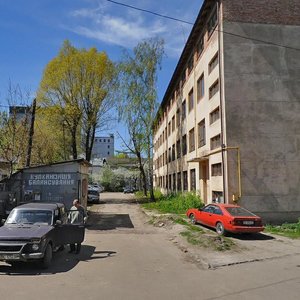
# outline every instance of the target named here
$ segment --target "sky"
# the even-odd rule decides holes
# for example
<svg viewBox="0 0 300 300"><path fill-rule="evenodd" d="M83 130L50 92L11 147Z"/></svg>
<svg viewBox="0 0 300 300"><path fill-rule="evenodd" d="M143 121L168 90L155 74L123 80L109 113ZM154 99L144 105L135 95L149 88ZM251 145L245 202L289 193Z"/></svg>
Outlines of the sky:
<svg viewBox="0 0 300 300"><path fill-rule="evenodd" d="M124 49L131 50L142 40L153 37L163 38L165 42L165 54L163 58L162 67L158 74L157 90L159 102L163 97L186 41L193 26L191 25L160 17L112 3L106 0L0 0L0 109L7 109L7 99L9 83L13 86L19 86L24 96L24 100L17 100L16 105L30 105L35 95L42 77L43 71L48 62L58 54L64 40L68 39L72 45L78 48L87 48L95 47L100 51L105 51L111 60L116 61L120 60ZM199 0L190 0L186 1L178 0L119 0L119 2L164 15L194 23L203 1ZM108 132L114 133L116 138L115 150L121 150L123 141L117 137L117 130L126 140L127 136L122 124L112 124ZM98 132L98 136L108 133L106 132Z"/></svg>

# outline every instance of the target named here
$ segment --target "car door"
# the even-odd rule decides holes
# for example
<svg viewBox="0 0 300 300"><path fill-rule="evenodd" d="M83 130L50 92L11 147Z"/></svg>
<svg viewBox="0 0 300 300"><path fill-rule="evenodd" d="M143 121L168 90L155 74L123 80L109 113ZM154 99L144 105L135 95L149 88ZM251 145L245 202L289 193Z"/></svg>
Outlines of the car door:
<svg viewBox="0 0 300 300"><path fill-rule="evenodd" d="M82 243L84 239L85 233L85 231L84 216L82 211L75 211L69 210L71 211L66 211L60 216L59 221L58 223L57 221L55 226L57 239L57 244L62 245L67 244ZM74 221L74 213L78 214L78 219L77 217L75 223Z"/></svg>
<svg viewBox="0 0 300 300"><path fill-rule="evenodd" d="M212 205L208 205L204 207L201 212L201 216L199 221L203 224L209 226L213 226L213 216L214 206Z"/></svg>

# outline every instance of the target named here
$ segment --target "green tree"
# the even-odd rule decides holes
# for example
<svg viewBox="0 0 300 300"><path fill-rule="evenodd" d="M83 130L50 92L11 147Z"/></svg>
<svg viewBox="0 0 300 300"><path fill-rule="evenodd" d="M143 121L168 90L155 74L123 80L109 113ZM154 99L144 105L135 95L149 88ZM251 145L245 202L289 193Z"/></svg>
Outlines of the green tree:
<svg viewBox="0 0 300 300"><path fill-rule="evenodd" d="M112 103L106 104L113 99L108 97L108 92L112 83L114 75L114 65L109 59L105 52L98 52L96 48L87 49L76 49L69 41L65 41L57 56L49 62L44 71L38 94L38 103L43 106L50 109L49 114L53 116L53 120L60 123L70 135L72 154L73 158L76 159L83 140L85 156L88 161L91 157L96 127L101 123L100 117L104 117L104 112L106 113L113 107Z"/></svg>
<svg viewBox="0 0 300 300"><path fill-rule="evenodd" d="M119 116L127 125L130 139L129 143L124 142L126 146L137 158L139 162L139 167L143 181L143 186L144 194L147 195L147 182L149 183L150 197L154 201L153 182L153 164L152 160L153 138L152 126L158 106L156 86L157 78L157 71L161 66L161 62L164 51L164 43L162 39L153 39L145 40L137 45L133 50L133 54L125 53L125 57L120 65L120 85L122 105L120 105ZM147 159L145 165L143 159L144 154Z"/></svg>

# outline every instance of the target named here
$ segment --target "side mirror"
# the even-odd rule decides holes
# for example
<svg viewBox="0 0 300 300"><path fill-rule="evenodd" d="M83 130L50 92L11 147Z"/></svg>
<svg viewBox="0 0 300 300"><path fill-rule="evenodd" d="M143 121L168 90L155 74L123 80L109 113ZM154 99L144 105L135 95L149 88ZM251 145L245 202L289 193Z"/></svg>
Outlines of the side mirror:
<svg viewBox="0 0 300 300"><path fill-rule="evenodd" d="M1 219L1 224L3 225L5 223L6 219Z"/></svg>
<svg viewBox="0 0 300 300"><path fill-rule="evenodd" d="M60 220L56 220L55 224L57 225L61 225L62 223L62 221Z"/></svg>

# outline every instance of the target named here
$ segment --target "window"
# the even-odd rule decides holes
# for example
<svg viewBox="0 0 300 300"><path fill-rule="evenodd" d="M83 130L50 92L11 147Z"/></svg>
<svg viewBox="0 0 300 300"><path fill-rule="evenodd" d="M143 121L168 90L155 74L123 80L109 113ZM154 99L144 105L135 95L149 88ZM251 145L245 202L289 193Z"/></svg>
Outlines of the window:
<svg viewBox="0 0 300 300"><path fill-rule="evenodd" d="M99 142L102 142L102 139L100 139Z"/></svg>
<svg viewBox="0 0 300 300"><path fill-rule="evenodd" d="M177 191L181 192L180 191L182 190L181 177L181 172L178 172L177 175Z"/></svg>
<svg viewBox="0 0 300 300"><path fill-rule="evenodd" d="M198 148L199 148L205 145L206 143L206 132L205 123L205 119L204 119L199 123L198 124Z"/></svg>
<svg viewBox="0 0 300 300"><path fill-rule="evenodd" d="M203 36L201 36L198 42L197 47L197 59L199 58L204 49L204 40Z"/></svg>
<svg viewBox="0 0 300 300"><path fill-rule="evenodd" d="M210 113L210 124L212 124L220 118L220 110L218 106L217 108Z"/></svg>
<svg viewBox="0 0 300 300"><path fill-rule="evenodd" d="M183 174L183 190L186 191L188 190L188 180L187 171L184 171Z"/></svg>
<svg viewBox="0 0 300 300"><path fill-rule="evenodd" d="M195 150L195 139L194 128L190 130L189 133L189 152L191 152Z"/></svg>
<svg viewBox="0 0 300 300"><path fill-rule="evenodd" d="M182 138L182 155L186 155L187 153L187 138L185 134Z"/></svg>
<svg viewBox="0 0 300 300"><path fill-rule="evenodd" d="M170 136L171 132L171 120L168 124L168 136Z"/></svg>
<svg viewBox="0 0 300 300"><path fill-rule="evenodd" d="M174 173L173 176L173 186L172 190L175 191L176 191L176 173Z"/></svg>
<svg viewBox="0 0 300 300"><path fill-rule="evenodd" d="M216 26L218 21L217 14L217 10L215 9L208 22L207 27L208 35L210 36L213 32Z"/></svg>
<svg viewBox="0 0 300 300"><path fill-rule="evenodd" d="M219 90L219 80L216 80L209 89L209 99L211 99Z"/></svg>
<svg viewBox="0 0 300 300"><path fill-rule="evenodd" d="M172 119L172 132L174 132L175 128L175 116L173 116Z"/></svg>
<svg viewBox="0 0 300 300"><path fill-rule="evenodd" d="M169 190L171 190L171 182L172 184L171 180L172 180L171 174L169 175L168 186Z"/></svg>
<svg viewBox="0 0 300 300"><path fill-rule="evenodd" d="M110 146L110 145L108 145L107 147L109 150Z"/></svg>
<svg viewBox="0 0 300 300"><path fill-rule="evenodd" d="M103 142L106 142L106 139L104 139Z"/></svg>
<svg viewBox="0 0 300 300"><path fill-rule="evenodd" d="M173 144L172 147L172 161L176 160L175 159L175 144Z"/></svg>
<svg viewBox="0 0 300 300"><path fill-rule="evenodd" d="M202 98L203 98L205 93L204 86L204 75L203 73L197 81L197 101L198 101Z"/></svg>
<svg viewBox="0 0 300 300"><path fill-rule="evenodd" d="M216 163L218 164L212 164L211 167L211 176L222 176L222 164L220 163Z"/></svg>
<svg viewBox="0 0 300 300"><path fill-rule="evenodd" d="M167 150L166 152L165 150L165 164L167 164L168 160Z"/></svg>
<svg viewBox="0 0 300 300"><path fill-rule="evenodd" d="M108 139L108 143L110 143L110 139Z"/></svg>
<svg viewBox="0 0 300 300"><path fill-rule="evenodd" d="M110 155L110 152L107 152L107 155Z"/></svg>
<svg viewBox="0 0 300 300"><path fill-rule="evenodd" d="M182 119L183 121L186 117L186 101L185 99L182 103L182 113L181 111L182 115Z"/></svg>
<svg viewBox="0 0 300 300"><path fill-rule="evenodd" d="M171 162L171 146L169 149L169 155L168 162Z"/></svg>
<svg viewBox="0 0 300 300"><path fill-rule="evenodd" d="M181 86L183 86L186 80L186 74L185 70L184 70L181 76Z"/></svg>
<svg viewBox="0 0 300 300"><path fill-rule="evenodd" d="M98 141L96 137L95 142L96 143Z"/></svg>
<svg viewBox="0 0 300 300"><path fill-rule="evenodd" d="M176 126L179 127L180 125L180 109L178 108L176 112Z"/></svg>
<svg viewBox="0 0 300 300"><path fill-rule="evenodd" d="M193 69L194 65L194 56L192 55L188 62L188 74L190 74Z"/></svg>
<svg viewBox="0 0 300 300"><path fill-rule="evenodd" d="M189 113L194 107L194 100L193 93L193 89L191 89L190 93L189 91L188 99L189 109Z"/></svg>
<svg viewBox="0 0 300 300"><path fill-rule="evenodd" d="M177 155L177 159L181 157L181 144L179 139L176 143L176 149Z"/></svg>
<svg viewBox="0 0 300 300"><path fill-rule="evenodd" d="M221 138L220 134L212 138L211 139L211 150L213 150L217 148L221 147Z"/></svg>
<svg viewBox="0 0 300 300"><path fill-rule="evenodd" d="M196 173L195 169L191 169L190 172L190 189L191 191L195 191L196 189Z"/></svg>
<svg viewBox="0 0 300 300"><path fill-rule="evenodd" d="M209 75L213 70L218 64L218 51L209 63L208 69Z"/></svg>

